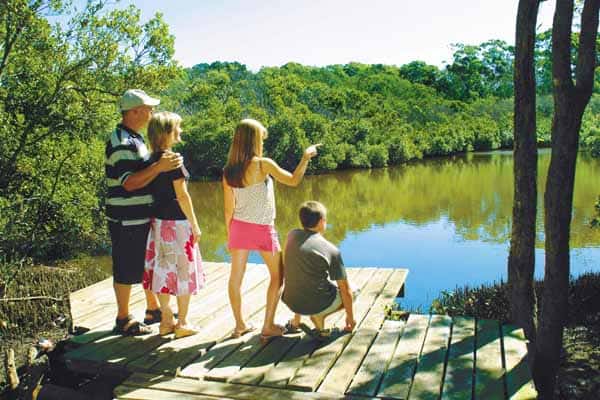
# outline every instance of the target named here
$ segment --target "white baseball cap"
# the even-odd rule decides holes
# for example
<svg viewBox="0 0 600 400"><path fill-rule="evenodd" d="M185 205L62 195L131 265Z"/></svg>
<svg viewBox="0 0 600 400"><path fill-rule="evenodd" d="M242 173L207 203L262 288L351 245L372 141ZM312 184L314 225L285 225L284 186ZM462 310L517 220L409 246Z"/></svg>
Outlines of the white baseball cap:
<svg viewBox="0 0 600 400"><path fill-rule="evenodd" d="M125 111L144 105L151 106L155 106L160 104L160 100L149 96L143 90L137 89L128 89L123 95L119 101L119 107L121 111Z"/></svg>

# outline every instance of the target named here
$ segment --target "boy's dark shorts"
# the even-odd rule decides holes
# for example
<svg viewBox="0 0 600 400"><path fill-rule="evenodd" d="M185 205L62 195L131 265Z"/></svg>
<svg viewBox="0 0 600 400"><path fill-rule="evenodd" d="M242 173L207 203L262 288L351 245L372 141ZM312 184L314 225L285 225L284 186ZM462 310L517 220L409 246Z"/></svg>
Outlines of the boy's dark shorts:
<svg viewBox="0 0 600 400"><path fill-rule="evenodd" d="M150 227L150 223L135 225L125 226L115 222L109 221L108 224L112 245L113 279L115 283L126 284L134 284L142 282L145 262L145 257L147 240Z"/></svg>

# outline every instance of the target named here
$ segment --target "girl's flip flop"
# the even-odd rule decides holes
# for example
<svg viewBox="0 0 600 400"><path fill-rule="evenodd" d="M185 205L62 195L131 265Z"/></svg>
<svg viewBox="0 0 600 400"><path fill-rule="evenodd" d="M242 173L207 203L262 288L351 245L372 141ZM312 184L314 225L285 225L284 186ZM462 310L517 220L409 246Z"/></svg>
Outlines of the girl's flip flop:
<svg viewBox="0 0 600 400"><path fill-rule="evenodd" d="M248 333L253 332L256 328L251 324L250 324L243 330L234 330L230 337L233 338L238 338Z"/></svg>

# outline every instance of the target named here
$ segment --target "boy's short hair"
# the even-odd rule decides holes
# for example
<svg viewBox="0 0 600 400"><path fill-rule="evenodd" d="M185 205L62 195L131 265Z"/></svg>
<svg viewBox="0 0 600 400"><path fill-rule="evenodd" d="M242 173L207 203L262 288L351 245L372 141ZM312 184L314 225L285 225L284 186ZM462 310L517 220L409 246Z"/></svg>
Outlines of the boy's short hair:
<svg viewBox="0 0 600 400"><path fill-rule="evenodd" d="M319 202L315 201L306 201L300 206L299 215L300 221L304 229L310 229L316 227L320 220L326 218L327 210L323 204Z"/></svg>

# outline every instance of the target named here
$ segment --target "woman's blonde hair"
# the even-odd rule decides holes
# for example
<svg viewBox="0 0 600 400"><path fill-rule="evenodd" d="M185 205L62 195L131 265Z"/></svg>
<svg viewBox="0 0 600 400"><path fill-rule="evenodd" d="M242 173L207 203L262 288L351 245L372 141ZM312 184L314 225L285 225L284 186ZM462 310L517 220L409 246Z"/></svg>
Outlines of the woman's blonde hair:
<svg viewBox="0 0 600 400"><path fill-rule="evenodd" d="M162 112L153 113L151 120L149 122L147 131L151 149L154 152L165 150L167 146L168 135L174 131L181 123L182 119L178 114L171 112L164 111Z"/></svg>
<svg viewBox="0 0 600 400"><path fill-rule="evenodd" d="M244 175L253 157L261 157L263 150L263 140L267 135L267 130L261 123L253 119L243 119L237 126L235 130L232 143L229 151L227 163L224 169L224 176L228 184L233 187L244 187Z"/></svg>

